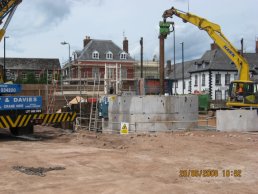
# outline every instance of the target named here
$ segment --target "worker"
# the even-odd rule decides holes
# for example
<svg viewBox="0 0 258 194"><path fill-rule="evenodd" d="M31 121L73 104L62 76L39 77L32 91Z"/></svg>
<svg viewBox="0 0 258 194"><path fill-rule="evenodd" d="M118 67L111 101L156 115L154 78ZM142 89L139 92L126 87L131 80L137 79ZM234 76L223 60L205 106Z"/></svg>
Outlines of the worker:
<svg viewBox="0 0 258 194"><path fill-rule="evenodd" d="M243 94L243 86L244 85L240 84L238 90L237 94L238 93L239 94Z"/></svg>
<svg viewBox="0 0 258 194"><path fill-rule="evenodd" d="M244 94L243 96L244 93L243 88L243 84L239 84L237 89L236 96L236 100L239 101L243 101L243 100Z"/></svg>

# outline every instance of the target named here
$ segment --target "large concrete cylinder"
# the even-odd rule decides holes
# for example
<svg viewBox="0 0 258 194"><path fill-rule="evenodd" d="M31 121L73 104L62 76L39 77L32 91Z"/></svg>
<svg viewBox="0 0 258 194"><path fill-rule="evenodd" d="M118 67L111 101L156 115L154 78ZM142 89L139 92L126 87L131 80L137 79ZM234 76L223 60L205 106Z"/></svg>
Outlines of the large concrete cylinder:
<svg viewBox="0 0 258 194"><path fill-rule="evenodd" d="M181 129L188 129L196 127L198 118L198 97L195 95L187 95L183 96L115 96L110 98L108 111L109 119L103 128L103 132L112 130L110 131L118 132L121 127L121 122L125 122L129 123L129 131L132 132L160 131L176 130Z"/></svg>

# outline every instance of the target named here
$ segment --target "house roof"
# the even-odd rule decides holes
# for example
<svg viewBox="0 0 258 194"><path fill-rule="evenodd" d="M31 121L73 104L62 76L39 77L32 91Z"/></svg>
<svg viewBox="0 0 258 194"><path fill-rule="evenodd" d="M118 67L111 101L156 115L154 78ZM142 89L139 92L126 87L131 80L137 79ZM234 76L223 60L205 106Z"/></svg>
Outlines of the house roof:
<svg viewBox="0 0 258 194"><path fill-rule="evenodd" d="M189 68L189 72L198 72L210 70L214 70L231 71L237 71L236 67L223 51L220 49L213 49L215 50L210 50L206 51L202 57L194 62L194 64L190 70ZM248 62L250 67L250 71L254 71L256 66L257 68L258 66L258 53L244 53L244 57L246 58Z"/></svg>
<svg viewBox="0 0 258 194"><path fill-rule="evenodd" d="M228 57L221 49L218 48L216 49L206 51L200 59L193 60L184 62L184 75L185 79L190 77L190 73L208 71L208 70L227 71L237 71L236 67ZM258 74L258 53L244 53L244 57L245 57L250 67L250 71L254 72L254 74ZM167 73L169 78L174 79L174 75L176 75L176 79L182 79L182 63L177 63L176 66L175 73L173 72L174 68L172 64L171 71Z"/></svg>
<svg viewBox="0 0 258 194"><path fill-rule="evenodd" d="M53 59L43 58L7 58L5 59L6 65L6 69L12 69L31 70L38 70L47 69L51 70L55 69L59 69L61 68L60 64L59 59L51 58ZM0 65L4 65L4 59L2 58L0 58Z"/></svg>
<svg viewBox="0 0 258 194"><path fill-rule="evenodd" d="M113 54L113 60L122 61L134 61L134 60L130 55L126 53L127 55L127 56L126 60L121 60L120 58L120 54L124 52L123 50L110 40L102 40L92 39L84 48L81 52L77 51L78 56L78 60L95 60L97 59L92 59L92 53L95 51L99 52L99 59L97 60L109 60L107 59L106 58L106 53L108 52L112 52Z"/></svg>
<svg viewBox="0 0 258 194"><path fill-rule="evenodd" d="M182 79L183 75L182 74L182 63L176 63L174 69L174 65L171 66L171 70L169 74L168 75L169 78L172 79ZM193 60L189 61L185 61L184 64L184 78L190 78L190 74L189 71L192 67L195 61L196 60ZM175 68L175 73L174 71Z"/></svg>

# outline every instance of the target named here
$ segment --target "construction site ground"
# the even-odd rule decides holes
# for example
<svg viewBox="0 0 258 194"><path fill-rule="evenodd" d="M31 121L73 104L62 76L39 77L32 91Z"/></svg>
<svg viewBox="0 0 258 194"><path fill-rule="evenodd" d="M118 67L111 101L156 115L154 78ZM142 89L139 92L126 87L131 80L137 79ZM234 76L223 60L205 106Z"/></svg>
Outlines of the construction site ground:
<svg viewBox="0 0 258 194"><path fill-rule="evenodd" d="M114 134L104 134L85 131L72 132L67 130L43 126L36 126L35 135L30 140L11 136L8 131L2 130L0 134L0 173L0 193L74 193L85 193L89 194L102 193L108 194L135 193L157 193L161 194L168 193L249 193L258 193L258 133L229 133L213 131L189 131L124 135ZM210 170L219 174L208 174L204 178L204 170ZM223 177L223 170L230 170L230 177Z"/></svg>

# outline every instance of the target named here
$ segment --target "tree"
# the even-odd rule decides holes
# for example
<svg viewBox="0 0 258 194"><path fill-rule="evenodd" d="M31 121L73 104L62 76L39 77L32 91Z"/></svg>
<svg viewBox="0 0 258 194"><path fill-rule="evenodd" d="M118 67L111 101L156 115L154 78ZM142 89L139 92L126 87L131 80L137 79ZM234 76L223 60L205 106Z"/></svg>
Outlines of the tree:
<svg viewBox="0 0 258 194"><path fill-rule="evenodd" d="M40 75L39 83L42 84L47 84L47 76L44 72L44 74Z"/></svg>
<svg viewBox="0 0 258 194"><path fill-rule="evenodd" d="M15 79L14 83L19 84L23 84L24 82L21 76L18 76L16 80Z"/></svg>
<svg viewBox="0 0 258 194"><path fill-rule="evenodd" d="M38 82L38 81L35 76L34 72L28 72L26 78L25 84L37 84Z"/></svg>

